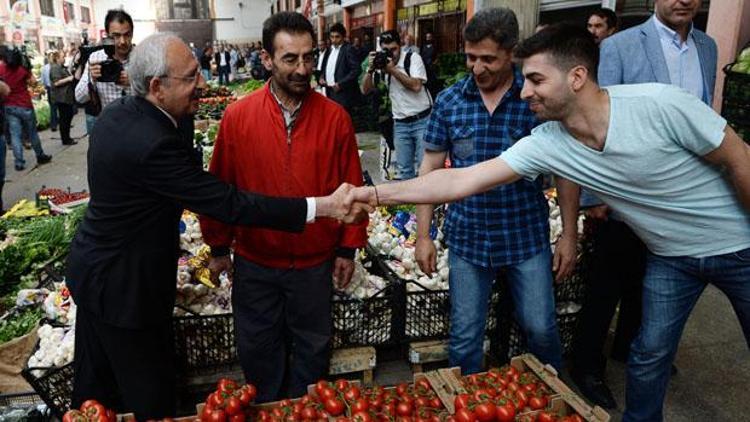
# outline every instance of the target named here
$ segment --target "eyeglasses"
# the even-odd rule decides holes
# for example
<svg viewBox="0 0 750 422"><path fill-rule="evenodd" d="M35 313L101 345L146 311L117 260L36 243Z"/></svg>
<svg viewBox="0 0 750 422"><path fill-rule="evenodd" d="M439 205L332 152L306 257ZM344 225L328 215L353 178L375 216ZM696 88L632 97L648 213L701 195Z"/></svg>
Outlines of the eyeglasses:
<svg viewBox="0 0 750 422"><path fill-rule="evenodd" d="M165 75L161 75L160 78L166 78L182 80L188 82L197 82L199 78L202 74L198 71L197 70L194 74L187 76L181 76Z"/></svg>

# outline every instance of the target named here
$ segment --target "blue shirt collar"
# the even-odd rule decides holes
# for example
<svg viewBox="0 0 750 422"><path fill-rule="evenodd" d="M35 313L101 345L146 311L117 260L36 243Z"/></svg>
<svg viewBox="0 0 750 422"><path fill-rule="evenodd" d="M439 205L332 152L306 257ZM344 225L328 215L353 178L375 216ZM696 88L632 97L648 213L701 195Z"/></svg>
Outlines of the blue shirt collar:
<svg viewBox="0 0 750 422"><path fill-rule="evenodd" d="M652 18L653 20L660 38L663 40L669 41L677 46L681 46L683 43L681 38L679 34L675 31L667 26L654 14ZM688 39L693 37L694 26L692 22L688 34Z"/></svg>

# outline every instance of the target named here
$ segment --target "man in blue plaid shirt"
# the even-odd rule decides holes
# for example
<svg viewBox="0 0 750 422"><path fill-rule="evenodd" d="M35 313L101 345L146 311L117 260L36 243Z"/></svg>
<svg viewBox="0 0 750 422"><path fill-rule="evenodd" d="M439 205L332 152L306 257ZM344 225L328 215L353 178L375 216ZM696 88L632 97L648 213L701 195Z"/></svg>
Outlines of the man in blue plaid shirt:
<svg viewBox="0 0 750 422"><path fill-rule="evenodd" d="M553 263L549 242L548 207L541 188L541 179L534 182L522 180L462 200L449 205L445 226L449 250L451 309L451 325L449 345L449 364L460 366L465 374L482 371L483 339L491 287L500 268L506 268L517 319L527 337L529 350L546 363L561 368L561 344L556 324L552 274L554 268L558 282L568 276L575 264L577 194L565 195L571 186L576 193L576 186L566 181L558 181L564 228L563 236L558 242ZM420 176L443 167L448 153L453 167L467 167L496 157L532 130L538 123L527 103L519 99L524 79L519 69L512 64L512 50L518 39L518 25L515 14L508 8L483 9L473 17L464 29L465 51L471 74L443 92L437 99L423 141L426 150L420 169ZM436 251L429 234L433 205L422 205L417 208L418 230L416 258L421 270L428 274L436 271Z"/></svg>

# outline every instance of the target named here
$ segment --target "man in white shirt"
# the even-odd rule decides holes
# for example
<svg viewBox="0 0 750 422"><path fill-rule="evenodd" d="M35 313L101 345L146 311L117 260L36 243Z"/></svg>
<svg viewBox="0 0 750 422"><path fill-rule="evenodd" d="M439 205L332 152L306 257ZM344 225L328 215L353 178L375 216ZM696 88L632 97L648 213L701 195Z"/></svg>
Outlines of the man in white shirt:
<svg viewBox="0 0 750 422"><path fill-rule="evenodd" d="M362 91L365 95L376 87L372 77L375 71L382 73L388 86L393 118L393 136L399 177L403 180L414 178L422 158L424 149L421 143L432 107L432 99L425 86L427 79L426 70L422 59L418 53L410 52L401 54L400 37L397 31L391 30L380 34L380 45L389 57L385 62L376 59L376 53L371 51L368 61L367 73L362 82Z"/></svg>
<svg viewBox="0 0 750 422"><path fill-rule="evenodd" d="M345 42L346 30L342 24L338 23L332 26L329 33L330 45L323 57L321 65L321 75L318 82L321 87L325 87L326 96L344 107L348 111L353 107L357 96L357 79L359 75L360 67L356 52L350 44Z"/></svg>

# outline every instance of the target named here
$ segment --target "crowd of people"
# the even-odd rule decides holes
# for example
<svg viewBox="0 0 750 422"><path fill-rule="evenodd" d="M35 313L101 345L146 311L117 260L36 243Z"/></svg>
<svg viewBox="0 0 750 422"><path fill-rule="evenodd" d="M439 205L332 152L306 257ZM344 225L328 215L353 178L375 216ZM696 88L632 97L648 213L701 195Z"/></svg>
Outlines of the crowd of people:
<svg viewBox="0 0 750 422"><path fill-rule="evenodd" d="M114 81L102 81L101 50L76 70L68 67L62 54L53 53L42 75L64 143L70 143L70 119L77 103L85 103L90 139L88 161L91 201L68 258L67 283L78 306L73 407L92 397L113 408L134 411L138 420L174 416L175 374L169 322L175 299L177 225L183 208L199 213L204 240L211 248L209 267L214 278L225 271L233 280L232 299L240 363L247 381L257 384L260 402L302 395L307 385L327 374L331 330L330 289L345 287L353 276L355 251L366 244L367 213L380 204L417 203L416 262L427 275L436 271L436 250L429 233L434 205L449 202L444 229L450 253L451 330L449 334L449 362L468 374L482 370L483 342L489 294L499 271L506 271L515 315L533 353L557 369L565 367L556 319L553 284L565 280L575 268L579 209L595 222L593 265L570 366L573 379L587 399L610 409L617 405L604 379L604 342L618 303L621 307L612 358L628 361L625 421L662 421L664 398L684 323L708 282L728 295L750 346L750 149L710 107L717 69L716 42L692 25L701 1L655 0L655 14L641 25L619 32L617 14L605 8L592 13L586 25L551 24L522 41L515 12L503 7L478 11L462 29L468 75L440 92L432 83L437 53L431 33L418 49L411 35L392 30L348 42L344 25L332 25L326 39L318 41L309 20L299 13L281 12L264 21L261 43L242 46L214 43L198 48L169 33L149 36L133 48L133 19L121 9L108 12L104 24L123 69ZM357 96L370 94L381 81L391 99L392 137L400 182L364 187L350 110ZM199 94L216 71L220 83L227 84L244 64L269 81L264 88L228 106L221 123L208 173L192 149L192 114L197 110ZM33 77L7 50L0 65L0 90L18 169L24 167L21 131L27 130L40 164L50 160L39 144L26 84ZM550 247L548 211L540 175L554 175L564 228L553 252Z"/></svg>

